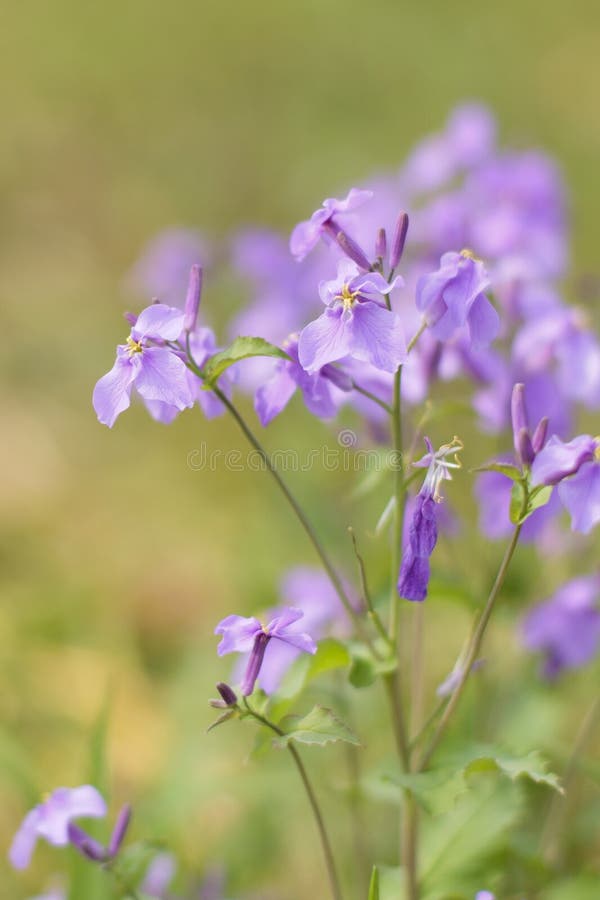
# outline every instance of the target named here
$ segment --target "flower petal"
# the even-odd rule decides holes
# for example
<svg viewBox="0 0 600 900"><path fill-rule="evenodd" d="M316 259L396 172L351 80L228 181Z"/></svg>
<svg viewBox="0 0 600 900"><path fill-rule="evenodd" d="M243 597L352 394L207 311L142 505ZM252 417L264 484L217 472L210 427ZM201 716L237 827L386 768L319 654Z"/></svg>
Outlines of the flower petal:
<svg viewBox="0 0 600 900"><path fill-rule="evenodd" d="M297 388L297 384L290 372L290 363L283 361L271 378L258 388L255 396L254 407L262 426L265 427L283 410L290 400Z"/></svg>
<svg viewBox="0 0 600 900"><path fill-rule="evenodd" d="M371 301L356 303L353 309L352 336L348 353L356 358L372 363L375 367L384 371L395 372L407 357L405 341L401 321L399 316Z"/></svg>
<svg viewBox="0 0 600 900"><path fill-rule="evenodd" d="M263 630L261 624L255 617L248 618L235 615L230 615L221 621L215 628L215 633L224 635L217 649L219 657L231 652L248 652L252 649L256 634Z"/></svg>
<svg viewBox="0 0 600 900"><path fill-rule="evenodd" d="M572 477L560 482L558 489L560 499L571 515L571 521L572 529L586 534L600 521L600 464L595 462L589 462L583 464L577 473Z"/></svg>
<svg viewBox="0 0 600 900"><path fill-rule="evenodd" d="M167 348L151 347L144 350L141 356L141 363L135 379L135 388L145 400L157 400L175 407L180 410L193 405L194 398L188 379L188 369L180 358Z"/></svg>
<svg viewBox="0 0 600 900"><path fill-rule="evenodd" d="M184 317L184 312L178 308L159 303L155 303L145 308L140 314L132 331L132 335L138 340L145 337L158 338L167 341L177 341L183 329Z"/></svg>
<svg viewBox="0 0 600 900"><path fill-rule="evenodd" d="M351 317L342 313L342 309L328 309L316 320L308 324L299 335L298 354L301 366L309 372L314 372L321 368L327 363L336 361L351 353L352 339L352 334L350 326Z"/></svg>
<svg viewBox="0 0 600 900"><path fill-rule="evenodd" d="M118 355L113 368L96 383L93 393L92 402L99 421L109 427L113 426L118 416L130 406L130 399L132 384L137 372L137 368L131 360Z"/></svg>
<svg viewBox="0 0 600 900"><path fill-rule="evenodd" d="M557 484L563 479L577 472L581 465L585 462L593 459L596 446L595 440L589 435L581 435L566 443L561 440L554 434L538 454L532 465L532 484L537 485L543 484L550 485Z"/></svg>

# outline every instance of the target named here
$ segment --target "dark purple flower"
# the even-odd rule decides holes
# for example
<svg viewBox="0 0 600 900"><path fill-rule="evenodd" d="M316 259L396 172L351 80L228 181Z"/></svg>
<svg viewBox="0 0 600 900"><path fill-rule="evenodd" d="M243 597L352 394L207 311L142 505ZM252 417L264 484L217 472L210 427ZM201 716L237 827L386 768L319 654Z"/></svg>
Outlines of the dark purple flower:
<svg viewBox="0 0 600 900"><path fill-rule="evenodd" d="M320 418L331 418L336 415L344 393L352 390L352 379L342 371L330 365L326 365L318 371L309 374L298 362L298 335L292 335L281 346L291 359L278 361L271 377L258 388L255 398L255 409L262 425L266 426L285 408L297 389L301 391L305 405L312 414Z"/></svg>
<svg viewBox="0 0 600 900"><path fill-rule="evenodd" d="M321 237L326 234L333 240L337 240L337 237L342 231L336 220L337 216L355 210L372 197L371 191L352 188L344 200L339 200L331 198L325 200L322 206L313 214L309 220L302 222L295 227L290 238L290 250L295 259L302 260L315 247Z"/></svg>
<svg viewBox="0 0 600 900"><path fill-rule="evenodd" d="M316 653L317 646L310 635L299 631L295 624L305 615L301 610L293 608L283 608L265 627L255 618L247 618L235 615L231 615L222 620L215 629L215 633L223 636L217 651L219 656L234 652L250 654L241 688L242 695L247 696L251 694L260 671L267 648L271 641L275 640L312 654Z"/></svg>
<svg viewBox="0 0 600 900"><path fill-rule="evenodd" d="M43 838L49 843L55 846L67 846L70 842L69 825L82 818L103 818L107 811L105 801L95 788L87 785L76 788L58 788L45 800L29 812L23 821L12 843L9 854L9 859L15 868L24 869L28 866L38 838Z"/></svg>
<svg viewBox="0 0 600 900"><path fill-rule="evenodd" d="M583 434L565 444L555 434L537 456L532 466L532 484L558 485L558 494L561 501L571 515L571 525L573 530L588 533L600 520L600 439Z"/></svg>
<svg viewBox="0 0 600 900"><path fill-rule="evenodd" d="M361 273L356 265L345 259L339 263L337 279L319 284L319 294L328 308L318 319L305 327L299 336L298 355L300 365L309 372L317 371L327 364L341 359L347 356L367 362L384 371L395 372L406 358L406 348L400 316L387 309L382 298L403 282L397 278L389 285L379 273Z"/></svg>
<svg viewBox="0 0 600 900"><path fill-rule="evenodd" d="M451 470L461 467L456 454L462 449L462 443L455 437L451 443L442 446L435 452L429 438L424 438L429 452L413 466L428 468L424 483L416 498L408 533L408 541L404 548L397 587L399 595L407 600L416 601L423 601L427 594L430 572L429 560L437 541L436 504L442 501L440 492L442 481L452 479Z"/></svg>
<svg viewBox="0 0 600 900"><path fill-rule="evenodd" d="M467 328L471 342L475 348L486 346L497 336L500 323L498 314L484 293L490 287L490 281L482 261L474 258L470 252L464 250L460 253L450 252L442 255L440 267L437 271L421 277L417 283L416 298L417 308L424 313L424 317L434 336L440 340L448 340L459 330Z"/></svg>
<svg viewBox="0 0 600 900"><path fill-rule="evenodd" d="M185 316L181 310L161 304L153 304L142 311L132 328L126 343L118 346L116 360L112 370L98 381L93 391L93 405L100 422L112 427L118 416L130 406L131 392L134 387L146 403L158 403L173 409L175 413L193 405L194 399L188 380L188 370L182 359L164 343L178 340L182 330Z"/></svg>
<svg viewBox="0 0 600 900"><path fill-rule="evenodd" d="M545 658L543 673L547 678L554 678L565 669L581 667L591 660L600 648L600 610L597 603L600 593L600 575L578 577L568 582L549 599L535 606L527 615L522 626L523 640L528 650L544 652Z"/></svg>

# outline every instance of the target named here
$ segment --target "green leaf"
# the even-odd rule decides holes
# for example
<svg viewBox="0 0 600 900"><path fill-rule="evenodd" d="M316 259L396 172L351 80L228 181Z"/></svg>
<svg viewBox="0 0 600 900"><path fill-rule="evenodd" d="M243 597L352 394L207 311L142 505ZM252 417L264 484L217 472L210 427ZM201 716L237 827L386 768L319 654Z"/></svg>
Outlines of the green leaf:
<svg viewBox="0 0 600 900"><path fill-rule="evenodd" d="M516 482L522 478L522 474L519 468L513 465L492 461L472 469L471 471L476 473L487 472L496 472L501 474Z"/></svg>
<svg viewBox="0 0 600 900"><path fill-rule="evenodd" d="M275 747L285 748L292 741L305 744L323 746L329 743L342 741L360 746L360 742L348 726L330 709L317 705L304 717L297 720L292 728L287 731L285 735L275 739L273 743Z"/></svg>
<svg viewBox="0 0 600 900"><path fill-rule="evenodd" d="M510 504L510 522L516 525L524 521L526 509L526 489L521 481L515 481L512 486Z"/></svg>
<svg viewBox="0 0 600 900"><path fill-rule="evenodd" d="M375 658L371 652L362 644L355 642L349 642L349 647L352 658L352 664L349 674L349 680L352 685L357 688L367 687L374 683L379 676L391 673L397 668L397 659L388 656L381 659ZM382 652L389 651L382 640L381 645Z"/></svg>
<svg viewBox="0 0 600 900"><path fill-rule="evenodd" d="M549 501L554 487L541 485L532 489L529 494L528 515L537 509L546 505Z"/></svg>
<svg viewBox="0 0 600 900"><path fill-rule="evenodd" d="M284 351L260 337L254 337L242 336L235 339L229 347L211 357L205 366L203 372L206 386L210 388L224 371L235 363L250 357L273 357L285 359L290 359Z"/></svg>
<svg viewBox="0 0 600 900"><path fill-rule="evenodd" d="M379 879L379 872L377 866L373 867L372 875L369 888L368 900L380 900Z"/></svg>
<svg viewBox="0 0 600 900"><path fill-rule="evenodd" d="M424 897L447 897L469 891L471 897L481 885L489 859L509 846L511 833L524 811L521 787L496 776L491 778L475 778L468 792L461 795L446 814L424 819L421 846L421 879Z"/></svg>
<svg viewBox="0 0 600 900"><path fill-rule="evenodd" d="M557 775L548 771L548 764L538 751L533 751L525 756L515 756L502 751L498 752L494 747L484 746L473 748L469 753L463 772L466 777L478 772L496 771L515 781L520 778L525 778L535 783L547 786L563 794L563 789Z"/></svg>

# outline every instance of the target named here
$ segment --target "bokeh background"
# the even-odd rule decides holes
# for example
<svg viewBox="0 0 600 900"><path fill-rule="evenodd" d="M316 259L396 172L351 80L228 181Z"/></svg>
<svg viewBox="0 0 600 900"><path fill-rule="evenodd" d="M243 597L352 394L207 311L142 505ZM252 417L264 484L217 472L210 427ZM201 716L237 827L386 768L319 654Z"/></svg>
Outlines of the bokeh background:
<svg viewBox="0 0 600 900"><path fill-rule="evenodd" d="M205 422L197 411L163 429L136 406L111 432L97 423L90 402L92 384L112 365L114 346L125 334L121 311L146 304L125 277L146 241L166 226L197 226L218 246L231 230L252 222L287 231L323 198L379 170L397 166L419 136L440 127L451 107L463 99L485 100L497 114L503 139L515 146L541 146L557 157L572 194L574 274L588 277L597 272L600 129L598 110L600 8L594 2L407 3L393 1L305 0L299 3L122 0L93 4L64 0L30 0L2 5L0 36L0 288L2 335L0 405L0 845L5 848L28 803L58 783L77 784L89 777L92 736L107 710L110 806L130 797L139 811L135 834L166 839L198 875L221 863L230 871L230 890L292 900L322 891L322 874L312 824L287 762L276 754L245 764L252 739L249 728L204 734L211 717L205 702L229 667L216 661L212 629L221 616L272 604L281 573L292 564L315 561L303 537L262 474L190 470L187 456L203 439L212 448L236 448L242 440L230 421ZM344 527L350 520L370 527L377 517L376 501L352 502L342 473L313 472L291 478L346 566L352 565ZM553 700L540 688L514 698L512 730L556 738L559 720ZM40 848L31 871L17 878L0 859L0 898L9 900L38 894L62 862L59 854ZM336 441L297 406L268 435L272 446ZM466 613L449 606L438 612L451 649L434 654L432 678L443 676L464 633ZM222 281L204 292L208 318L218 327L243 296ZM370 827L393 855L393 815L374 806ZM360 724L377 721L379 695L370 691L358 698ZM347 838L347 808L326 793L338 840ZM453 548L451 553L468 572L469 550ZM481 547L491 573L498 548ZM525 556L519 578L536 581ZM383 551L374 544L366 551L376 566ZM579 685L569 686L575 709ZM517 653L507 637L505 654Z"/></svg>

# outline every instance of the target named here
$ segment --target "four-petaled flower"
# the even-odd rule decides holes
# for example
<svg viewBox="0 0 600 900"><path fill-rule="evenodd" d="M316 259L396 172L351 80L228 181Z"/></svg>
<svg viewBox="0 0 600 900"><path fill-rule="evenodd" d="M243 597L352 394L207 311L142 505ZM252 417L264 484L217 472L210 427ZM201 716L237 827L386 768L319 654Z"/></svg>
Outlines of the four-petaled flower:
<svg viewBox="0 0 600 900"><path fill-rule="evenodd" d="M335 217L340 214L348 213L358 208L373 196L372 191L352 188L343 200L331 198L324 200L323 205L312 214L311 218L298 224L294 229L290 238L290 251L295 258L300 261L315 247L322 235L327 234L332 240L336 240L337 236L341 231Z"/></svg>
<svg viewBox="0 0 600 900"><path fill-rule="evenodd" d="M326 419L335 416L344 393L352 390L352 379L338 368L328 364L319 370L309 373L298 363L298 335L292 335L281 346L291 359L278 361L271 377L258 388L255 398L255 409L262 425L265 426L285 408L298 388L301 392L305 405L313 415Z"/></svg>
<svg viewBox="0 0 600 900"><path fill-rule="evenodd" d="M27 814L15 836L9 852L10 861L15 868L24 869L28 866L38 838L41 837L54 846L66 846L71 842L70 825L81 818L102 818L107 814L106 803L98 791L89 784L72 789L62 787L56 789L49 797L35 807Z"/></svg>
<svg viewBox="0 0 600 900"><path fill-rule="evenodd" d="M181 358L167 344L179 338L183 329L185 313L178 309L157 303L145 308L135 322L126 343L118 346L116 360L112 369L97 382L93 394L93 405L100 422L111 428L118 416L129 407L133 387L147 404L157 403L178 411L193 405L195 398L189 384L187 367Z"/></svg>
<svg viewBox="0 0 600 900"><path fill-rule="evenodd" d="M571 524L574 531L588 533L600 520L600 438L595 438L588 435L581 435L566 444L554 434L536 457L531 470L533 485L558 485L558 494L561 501L571 515Z"/></svg>
<svg viewBox="0 0 600 900"><path fill-rule="evenodd" d="M549 599L535 606L528 614L523 623L523 639L526 647L533 651L540 651L546 656L542 672L545 678L554 679L565 669L582 667L595 656L600 648L600 575L577 577L565 584Z"/></svg>
<svg viewBox="0 0 600 900"><path fill-rule="evenodd" d="M241 687L242 696L249 696L253 690L269 643L273 640L279 641L311 654L316 653L317 645L311 637L294 626L304 615L301 610L286 606L265 626L255 617L247 618L236 615L231 615L222 620L215 629L215 634L222 634L222 639L217 650L219 657L231 652L250 653L248 662Z"/></svg>
<svg viewBox="0 0 600 900"><path fill-rule="evenodd" d="M487 346L498 334L500 322L498 313L485 295L485 291L490 287L490 280L482 262L474 257L470 251L464 249L461 253L449 252L442 255L440 267L437 271L423 276L418 280L416 290L416 303L433 335L441 341L448 340L460 329L467 327L471 343L475 348Z"/></svg>
<svg viewBox="0 0 600 900"><path fill-rule="evenodd" d="M397 276L390 285L378 272L361 272L357 265L346 259L339 262L337 279L319 284L319 294L327 308L323 314L304 328L300 335L298 347L298 358L302 367L311 373L317 371L327 364L348 357L371 363L375 368L394 373L407 357L406 346L400 317L388 308L382 298L404 282Z"/></svg>

